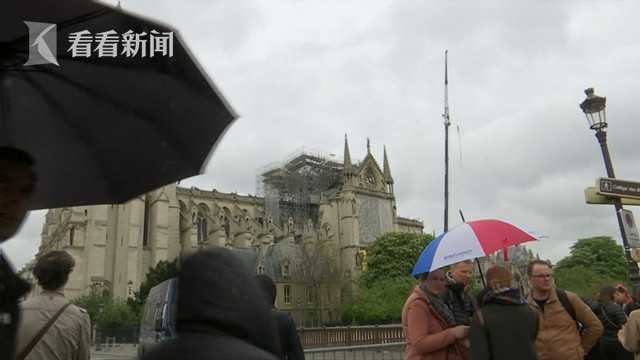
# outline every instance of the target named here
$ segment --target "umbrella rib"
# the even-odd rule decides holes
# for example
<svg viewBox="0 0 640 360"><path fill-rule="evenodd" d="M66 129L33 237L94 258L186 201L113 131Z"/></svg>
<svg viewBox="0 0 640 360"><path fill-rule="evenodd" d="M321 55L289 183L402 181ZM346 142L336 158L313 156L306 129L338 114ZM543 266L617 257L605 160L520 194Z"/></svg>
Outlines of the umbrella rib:
<svg viewBox="0 0 640 360"><path fill-rule="evenodd" d="M97 99L104 101L124 113L132 114L149 125L151 129L154 129L161 138L168 140L172 140L172 144L178 149L188 149L183 141L176 141L177 138L169 136L163 136L170 134L165 134L152 119L135 109L134 107L119 103L118 101L114 99L106 93L101 93L78 82L48 69L43 69L43 72L57 79L62 82L84 91L88 94ZM192 162L183 158L180 161ZM201 165L195 164L197 168ZM176 153L181 154L177 150Z"/></svg>
<svg viewBox="0 0 640 360"><path fill-rule="evenodd" d="M5 85L6 87L4 79L9 75L4 72L0 72L0 135L0 139L3 143L8 141L10 136L9 131L9 126L8 117L10 112L8 95L5 95L9 92L4 89Z"/></svg>
<svg viewBox="0 0 640 360"><path fill-rule="evenodd" d="M56 99L44 90L40 84L35 81L26 73L23 79L36 90L51 107L61 115L60 119L66 122L67 126L76 134L77 139L85 144L85 148L91 155L93 159L100 159L101 157L99 153L92 147L89 140L78 131L77 127L70 122L65 120L69 118L68 114L56 100ZM103 178L106 178L106 172L103 166L99 166L104 162L98 161L98 168L102 174ZM105 181L109 193L113 194L111 182Z"/></svg>

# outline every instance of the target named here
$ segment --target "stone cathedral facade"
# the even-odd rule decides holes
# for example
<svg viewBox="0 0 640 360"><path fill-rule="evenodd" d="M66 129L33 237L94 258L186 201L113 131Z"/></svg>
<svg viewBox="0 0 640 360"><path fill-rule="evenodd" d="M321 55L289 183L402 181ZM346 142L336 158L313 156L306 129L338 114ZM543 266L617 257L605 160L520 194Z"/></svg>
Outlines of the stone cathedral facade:
<svg viewBox="0 0 640 360"><path fill-rule="evenodd" d="M54 249L63 249L74 255L76 266L64 292L72 298L88 292L93 287L102 287L115 297L126 298L138 289L148 270L160 261L182 258L199 249L211 247L229 247L241 254L256 272L268 274L276 281L278 289L277 307L292 313L299 325L314 325L338 321L340 305L354 288L354 282L366 265L366 248L377 236L392 231L423 233L423 222L397 216L393 177L385 149L382 168L372 154L368 143L366 156L358 163L352 163L348 142L345 136L343 162L333 161L313 154L303 153L260 174L264 194L256 196L168 185L121 204L73 207L48 210L38 255Z"/></svg>

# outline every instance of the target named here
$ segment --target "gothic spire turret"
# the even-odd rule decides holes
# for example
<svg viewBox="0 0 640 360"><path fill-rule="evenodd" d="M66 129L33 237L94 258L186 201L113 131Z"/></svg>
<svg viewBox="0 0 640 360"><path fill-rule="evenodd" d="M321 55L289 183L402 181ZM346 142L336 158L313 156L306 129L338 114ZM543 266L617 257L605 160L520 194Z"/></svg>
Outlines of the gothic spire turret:
<svg viewBox="0 0 640 360"><path fill-rule="evenodd" d="M353 167L351 162L351 158L349 148L347 136L345 133L344 152L343 169L343 173L346 175L352 175L354 174Z"/></svg>
<svg viewBox="0 0 640 360"><path fill-rule="evenodd" d="M384 146L384 150L383 169L383 173L385 180L386 184L393 184L394 182L392 177L388 159L387 151L386 150L386 146Z"/></svg>

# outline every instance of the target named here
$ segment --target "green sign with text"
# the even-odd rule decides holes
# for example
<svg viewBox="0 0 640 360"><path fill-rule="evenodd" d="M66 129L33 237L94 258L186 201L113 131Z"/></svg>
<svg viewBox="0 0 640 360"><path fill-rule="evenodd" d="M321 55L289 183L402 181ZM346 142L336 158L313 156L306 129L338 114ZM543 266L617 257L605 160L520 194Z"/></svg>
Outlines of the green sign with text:
<svg viewBox="0 0 640 360"><path fill-rule="evenodd" d="M599 194L608 196L630 198L636 199L640 199L640 182L638 182L623 180L607 178L599 178L596 183L596 187Z"/></svg>

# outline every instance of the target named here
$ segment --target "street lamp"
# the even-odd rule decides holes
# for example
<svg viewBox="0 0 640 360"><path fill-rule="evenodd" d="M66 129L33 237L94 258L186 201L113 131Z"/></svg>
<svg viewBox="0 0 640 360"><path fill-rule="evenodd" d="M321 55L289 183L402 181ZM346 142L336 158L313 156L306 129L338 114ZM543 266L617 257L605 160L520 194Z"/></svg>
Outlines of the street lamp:
<svg viewBox="0 0 640 360"><path fill-rule="evenodd" d="M593 87L585 90L587 98L579 105L586 117L590 128L596 132L595 135L600 145L607 173L608 178L615 178L613 167L607 144L606 133L607 124L606 117L606 97L595 96ZM628 266L629 277L636 291L640 286L640 276L637 263L632 259L628 242L624 229L622 215L622 206L620 197L614 197L613 201L624 248L625 256Z"/></svg>

